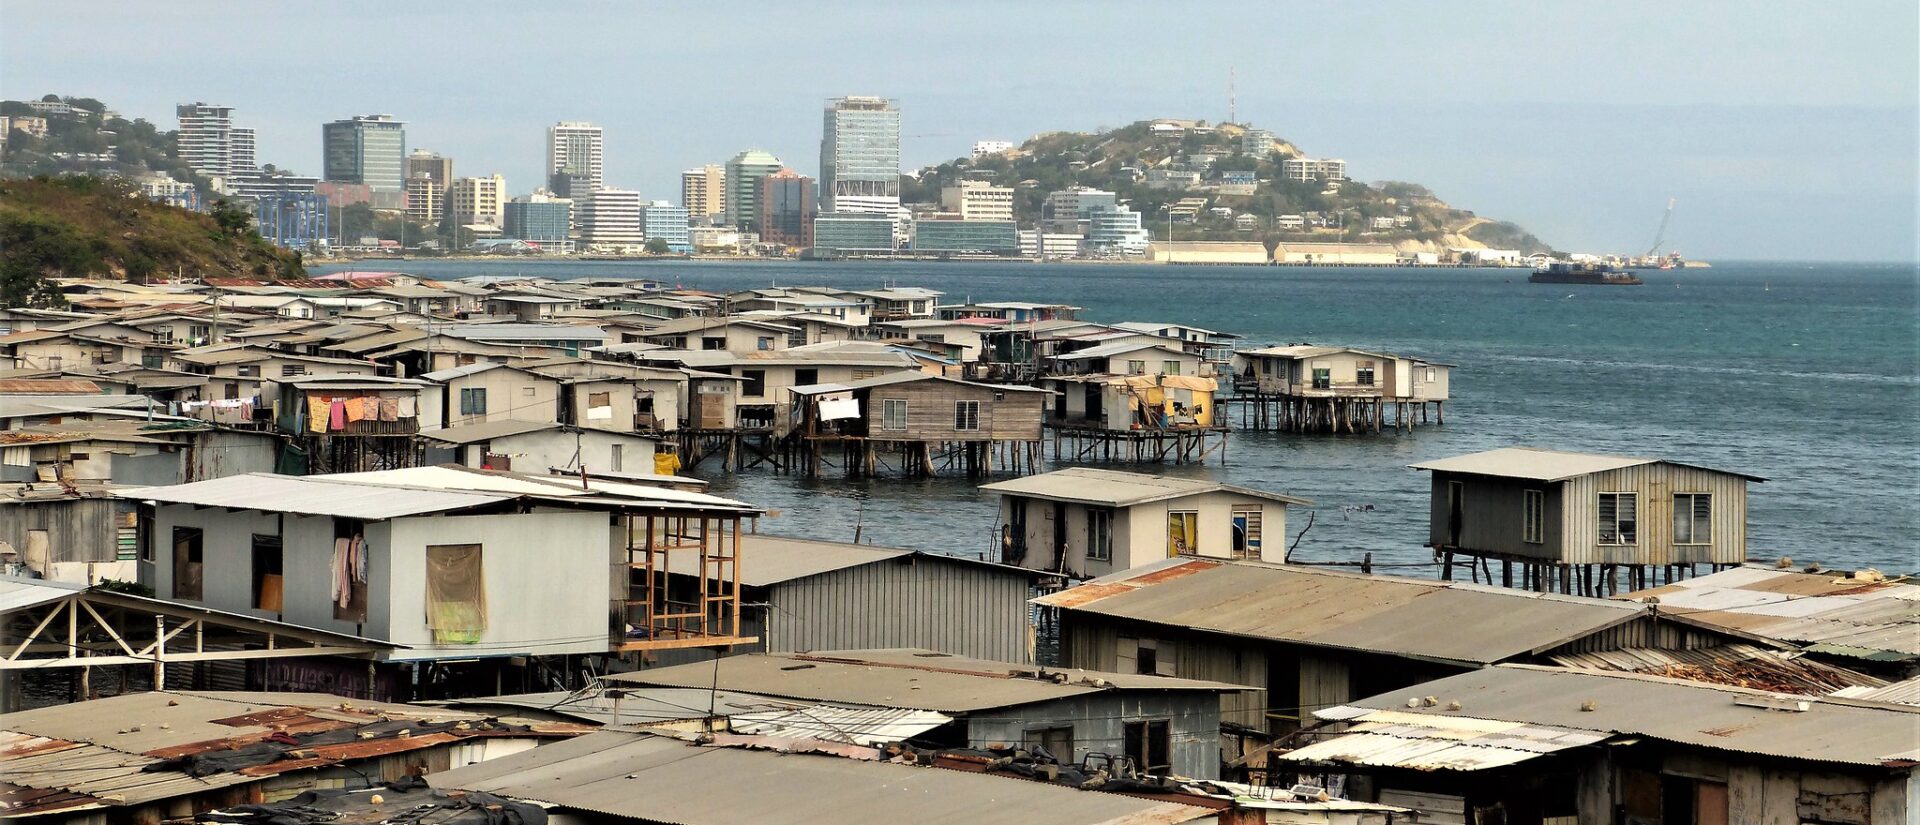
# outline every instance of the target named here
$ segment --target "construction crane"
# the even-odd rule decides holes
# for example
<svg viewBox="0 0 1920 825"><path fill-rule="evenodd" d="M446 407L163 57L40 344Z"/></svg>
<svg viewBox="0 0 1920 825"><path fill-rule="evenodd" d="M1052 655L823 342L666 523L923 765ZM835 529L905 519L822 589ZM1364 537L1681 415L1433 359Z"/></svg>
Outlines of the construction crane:
<svg viewBox="0 0 1920 825"><path fill-rule="evenodd" d="M1654 241L1649 249L1642 257L1647 258L1652 258L1664 242L1667 229L1675 205L1676 199L1670 198L1664 214L1659 224Z"/></svg>

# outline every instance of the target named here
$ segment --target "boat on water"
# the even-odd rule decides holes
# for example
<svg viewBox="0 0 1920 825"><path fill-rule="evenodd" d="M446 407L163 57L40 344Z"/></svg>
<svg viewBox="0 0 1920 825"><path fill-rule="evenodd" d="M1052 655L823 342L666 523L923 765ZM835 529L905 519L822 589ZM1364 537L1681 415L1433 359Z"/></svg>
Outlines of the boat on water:
<svg viewBox="0 0 1920 825"><path fill-rule="evenodd" d="M1612 265L1600 263L1570 262L1552 262L1535 270L1529 278L1530 283L1593 285L1640 285L1644 283L1636 274L1630 271L1616 269Z"/></svg>

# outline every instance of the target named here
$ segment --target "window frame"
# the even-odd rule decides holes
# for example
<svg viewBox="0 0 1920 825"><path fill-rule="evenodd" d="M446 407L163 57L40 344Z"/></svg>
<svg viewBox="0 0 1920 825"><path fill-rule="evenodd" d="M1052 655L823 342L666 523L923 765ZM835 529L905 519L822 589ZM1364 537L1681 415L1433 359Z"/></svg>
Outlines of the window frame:
<svg viewBox="0 0 1920 825"><path fill-rule="evenodd" d="M981 431L980 420L981 402L977 400L956 400L954 404L954 431L959 432L977 432Z"/></svg>
<svg viewBox="0 0 1920 825"><path fill-rule="evenodd" d="M1355 385L1371 387L1376 385L1377 371L1376 361L1361 361L1356 363L1355 370Z"/></svg>
<svg viewBox="0 0 1920 825"><path fill-rule="evenodd" d="M1177 360L1163 360L1162 365L1162 375L1178 376L1182 374L1181 369L1181 362Z"/></svg>
<svg viewBox="0 0 1920 825"><path fill-rule="evenodd" d="M1089 561L1112 562L1112 523L1114 512L1112 508L1100 507L1087 507L1086 523L1087 543L1085 557Z"/></svg>
<svg viewBox="0 0 1920 825"><path fill-rule="evenodd" d="M170 535L170 564L173 572L170 591L172 599L198 602L204 600L205 537L203 528L196 526L174 525ZM198 575L190 591L183 586L183 574L198 566ZM185 559L181 558L183 545L193 550Z"/></svg>
<svg viewBox="0 0 1920 825"><path fill-rule="evenodd" d="M1200 532L1199 511L1194 509L1168 509L1166 513L1165 525L1167 529L1166 542L1167 558L1199 555ZM1192 530L1182 532L1190 532L1192 536L1191 545L1183 551L1177 549L1173 538L1172 529L1176 517L1185 517L1185 521L1190 519Z"/></svg>
<svg viewBox="0 0 1920 825"><path fill-rule="evenodd" d="M467 387L460 389L459 402L460 416L487 415L487 387Z"/></svg>
<svg viewBox="0 0 1920 825"><path fill-rule="evenodd" d="M1713 545L1713 493L1701 491L1673 492L1673 508L1674 528L1672 544L1680 546L1709 546ZM1681 539L1681 499L1686 499L1688 503L1687 514L1688 527L1686 540ZM1703 518L1699 508L1701 501L1705 504L1706 510ZM1700 538L1701 529L1704 524L1705 539Z"/></svg>
<svg viewBox="0 0 1920 825"><path fill-rule="evenodd" d="M751 398L763 398L766 394L766 369L742 369L741 376L744 380L741 386L741 396Z"/></svg>
<svg viewBox="0 0 1920 825"><path fill-rule="evenodd" d="M1125 720L1123 730L1123 749L1138 771L1146 775L1155 775L1156 770L1171 774L1172 767L1171 736L1171 720L1167 718ZM1164 758L1164 762L1156 764L1154 759L1156 755ZM1156 728L1158 732L1157 741L1155 734Z"/></svg>
<svg viewBox="0 0 1920 825"><path fill-rule="evenodd" d="M1596 494L1596 521L1599 525L1596 543L1603 546L1632 547L1639 547L1638 534L1639 493L1635 491L1601 491ZM1602 514L1602 508L1608 497L1615 497L1614 514L1611 518L1613 537L1610 541L1607 537L1607 520ZM1631 517L1626 519L1620 517L1619 500L1630 501ZM1631 531L1621 529L1623 524L1631 525Z"/></svg>
<svg viewBox="0 0 1920 825"><path fill-rule="evenodd" d="M1545 494L1543 490L1524 489L1523 496L1522 542L1532 544L1544 544L1544 504Z"/></svg>
<svg viewBox="0 0 1920 825"><path fill-rule="evenodd" d="M909 428L910 400L903 398L886 398L881 401L880 430L891 432L904 432Z"/></svg>

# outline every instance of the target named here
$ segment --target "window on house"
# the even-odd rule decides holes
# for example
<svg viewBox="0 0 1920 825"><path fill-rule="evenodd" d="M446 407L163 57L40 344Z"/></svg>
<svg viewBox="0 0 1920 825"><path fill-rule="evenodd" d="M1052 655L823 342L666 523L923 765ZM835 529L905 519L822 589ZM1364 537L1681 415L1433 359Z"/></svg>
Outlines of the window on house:
<svg viewBox="0 0 1920 825"><path fill-rule="evenodd" d="M879 375L879 370L871 368L857 368L852 371L852 379L857 380L875 377Z"/></svg>
<svg viewBox="0 0 1920 825"><path fill-rule="evenodd" d="M1544 543L1544 492L1537 490L1524 490L1523 495L1523 542L1536 543Z"/></svg>
<svg viewBox="0 0 1920 825"><path fill-rule="evenodd" d="M298 376L306 374L306 369L304 364L286 364L281 366L281 377L287 377Z"/></svg>
<svg viewBox="0 0 1920 825"><path fill-rule="evenodd" d="M975 401L955 401L954 426L955 431L978 431L980 427L980 401Z"/></svg>
<svg viewBox="0 0 1920 825"><path fill-rule="evenodd" d="M1312 372L1312 385L1314 389L1327 389L1331 388L1331 372L1330 368L1314 368Z"/></svg>
<svg viewBox="0 0 1920 825"><path fill-rule="evenodd" d="M1674 519L1674 544L1701 545L1712 543L1711 519L1711 495L1706 493L1679 493L1674 495L1673 509Z"/></svg>
<svg viewBox="0 0 1920 825"><path fill-rule="evenodd" d="M1087 545L1086 556L1089 561L1112 561L1112 510L1104 508L1088 508L1087 513Z"/></svg>
<svg viewBox="0 0 1920 825"><path fill-rule="evenodd" d="M775 338L768 336L761 336L756 338L756 349L762 351L768 351L774 349Z"/></svg>
<svg viewBox="0 0 1920 825"><path fill-rule="evenodd" d="M1171 771L1170 758L1170 720L1143 720L1125 723L1124 743L1127 756L1131 758L1139 772L1151 775L1165 775Z"/></svg>
<svg viewBox="0 0 1920 825"><path fill-rule="evenodd" d="M1140 674L1156 674L1159 669L1158 645L1155 640L1147 639L1141 639L1136 642L1134 662L1135 666L1134 672Z"/></svg>
<svg viewBox="0 0 1920 825"><path fill-rule="evenodd" d="M1433 382L1437 380L1437 371L1433 369L1427 369L1425 372L1425 380L1428 382Z"/></svg>
<svg viewBox="0 0 1920 825"><path fill-rule="evenodd" d="M1181 374L1181 363L1176 360L1164 360L1162 368L1162 374L1177 376Z"/></svg>
<svg viewBox="0 0 1920 825"><path fill-rule="evenodd" d="M619 472L623 470L624 452L624 445L620 444L610 444L609 464L612 471Z"/></svg>
<svg viewBox="0 0 1920 825"><path fill-rule="evenodd" d="M1060 762L1069 763L1074 760L1074 728L1070 725L1026 730L1024 739L1027 749L1042 748Z"/></svg>
<svg viewBox="0 0 1920 825"><path fill-rule="evenodd" d="M46 358L48 369L57 370L63 369L63 356L54 355Z"/></svg>
<svg viewBox="0 0 1920 825"><path fill-rule="evenodd" d="M260 375L260 365L242 365L237 368L237 373L239 377L246 378L258 378Z"/></svg>
<svg viewBox="0 0 1920 825"><path fill-rule="evenodd" d="M1234 505L1231 510L1233 537L1232 557L1237 559L1260 558L1263 543L1262 532L1263 511L1261 505Z"/></svg>
<svg viewBox="0 0 1920 825"><path fill-rule="evenodd" d="M533 397L537 395L537 388L533 386L526 386L522 388L522 395L525 397Z"/></svg>
<svg viewBox="0 0 1920 825"><path fill-rule="evenodd" d="M744 397L760 397L764 395L766 390L766 370L754 369L742 370L742 376L745 380L741 392Z"/></svg>
<svg viewBox="0 0 1920 825"><path fill-rule="evenodd" d="M1143 360L1128 360L1128 374L1137 375L1143 375L1146 371L1146 362Z"/></svg>
<svg viewBox="0 0 1920 825"><path fill-rule="evenodd" d="M1372 386L1375 382L1375 362L1369 361L1358 362L1356 369L1356 383L1361 386Z"/></svg>
<svg viewBox="0 0 1920 825"><path fill-rule="evenodd" d="M726 350L726 339L723 337L702 337L702 349L711 351Z"/></svg>
<svg viewBox="0 0 1920 825"><path fill-rule="evenodd" d="M1599 544L1616 545L1637 545L1637 493L1627 492L1604 492L1599 494L1598 507L1599 534L1598 538Z"/></svg>
<svg viewBox="0 0 1920 825"><path fill-rule="evenodd" d="M484 415L487 411L487 390L483 388L462 388L460 392L459 406L461 415Z"/></svg>
<svg viewBox="0 0 1920 825"><path fill-rule="evenodd" d="M196 601L202 600L202 589L204 565L204 552L203 533L200 528L186 527L174 527L172 534L173 546L172 555L173 577L172 598Z"/></svg>
<svg viewBox="0 0 1920 825"><path fill-rule="evenodd" d="M251 552L252 564L252 606L257 609L279 613L282 609L283 597L283 544L280 536L255 534L252 538Z"/></svg>
<svg viewBox="0 0 1920 825"><path fill-rule="evenodd" d="M818 383L818 368L800 368L795 370L795 384L801 386L814 384Z"/></svg>
<svg viewBox="0 0 1920 825"><path fill-rule="evenodd" d="M881 429L889 431L905 431L908 426L908 399L884 399L882 403L882 412Z"/></svg>
<svg viewBox="0 0 1920 825"><path fill-rule="evenodd" d="M487 605L483 573L482 546L477 544L431 545L426 547L426 622L436 644L477 644L488 627Z"/></svg>
<svg viewBox="0 0 1920 825"><path fill-rule="evenodd" d="M1197 553L1197 511L1168 511L1168 536L1167 553L1169 558L1184 555L1192 555Z"/></svg>

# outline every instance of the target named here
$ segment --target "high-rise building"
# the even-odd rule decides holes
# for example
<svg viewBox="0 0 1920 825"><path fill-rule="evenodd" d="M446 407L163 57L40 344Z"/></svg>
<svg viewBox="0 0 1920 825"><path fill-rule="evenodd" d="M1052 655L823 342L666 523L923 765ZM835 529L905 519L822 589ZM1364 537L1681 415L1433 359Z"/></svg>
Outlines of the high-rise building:
<svg viewBox="0 0 1920 825"><path fill-rule="evenodd" d="M1090 253L1102 255L1136 255L1145 253L1149 242L1149 235L1143 227L1140 214L1127 206L1095 206L1086 213L1088 224L1085 246Z"/></svg>
<svg viewBox="0 0 1920 825"><path fill-rule="evenodd" d="M962 180L942 189L942 208L957 213L963 221L1014 221L1013 199L1015 191L1009 187L996 186L984 181Z"/></svg>
<svg viewBox="0 0 1920 825"><path fill-rule="evenodd" d="M603 147L603 129L589 122L563 121L548 128L548 159L549 187L559 196L577 198L604 186Z"/></svg>
<svg viewBox="0 0 1920 825"><path fill-rule="evenodd" d="M406 149L404 123L389 115L355 116L323 125L323 176L324 180L364 184L376 193L391 193L397 196L404 191Z"/></svg>
<svg viewBox="0 0 1920 825"><path fill-rule="evenodd" d="M681 175L682 203L695 221L709 224L724 221L726 213L726 184L725 167L717 164L708 164L698 168L683 171Z"/></svg>
<svg viewBox="0 0 1920 825"><path fill-rule="evenodd" d="M571 201L537 192L532 194L515 198L504 205L504 236L527 242L549 252L564 253L571 250L569 236L572 219Z"/></svg>
<svg viewBox="0 0 1920 825"><path fill-rule="evenodd" d="M224 177L252 171L254 167L254 137L252 129L236 129L232 124L232 107L198 102L176 106L176 114L179 122L178 155L198 174L209 177Z"/></svg>
<svg viewBox="0 0 1920 825"><path fill-rule="evenodd" d="M1277 142L1275 136L1271 131L1263 129L1248 129L1241 134L1241 150L1244 154L1263 159L1272 153L1277 147Z"/></svg>
<svg viewBox="0 0 1920 825"><path fill-rule="evenodd" d="M616 250L625 247L638 247L646 241L641 212L644 201L637 191L603 188L573 200L581 230L581 242L586 245Z"/></svg>
<svg viewBox="0 0 1920 825"><path fill-rule="evenodd" d="M817 201L813 179L784 168L762 181L762 205L760 219L761 240L766 244L803 248L813 246L813 227Z"/></svg>
<svg viewBox="0 0 1920 825"><path fill-rule="evenodd" d="M689 223L689 213L686 208L664 200L655 200L643 205L640 209L643 233L649 244L657 240L665 243L670 251L676 253L688 253L692 251Z"/></svg>
<svg viewBox="0 0 1920 825"><path fill-rule="evenodd" d="M447 192L441 182L423 172L409 177L406 182L404 206L407 219L415 223L438 225L443 218Z"/></svg>
<svg viewBox="0 0 1920 825"><path fill-rule="evenodd" d="M1042 206L1042 221L1051 230L1063 232L1081 232L1086 228L1085 223L1093 209L1118 207L1117 197L1114 192L1086 187L1072 187L1049 193Z"/></svg>
<svg viewBox="0 0 1920 825"><path fill-rule="evenodd" d="M503 176L496 174L489 177L464 177L454 179L447 189L447 209L456 225L465 226L483 225L498 228L504 226L504 205L506 201L506 189Z"/></svg>
<svg viewBox="0 0 1920 825"><path fill-rule="evenodd" d="M829 255L891 254L897 248L896 233L896 222L893 216L868 213L829 214L822 213L815 216L813 247L816 254Z"/></svg>
<svg viewBox="0 0 1920 825"><path fill-rule="evenodd" d="M725 169L726 191L726 224L737 229L759 232L762 183L763 179L778 172L784 166L778 158L765 151L755 149L742 152L727 162Z"/></svg>
<svg viewBox="0 0 1920 825"><path fill-rule="evenodd" d="M821 213L893 213L900 204L900 112L884 97L845 97L830 101L824 112L819 189Z"/></svg>
<svg viewBox="0 0 1920 825"><path fill-rule="evenodd" d="M422 149L416 149L406 156L404 169L405 177L409 179L423 175L433 179L443 190L453 178L453 159Z"/></svg>

